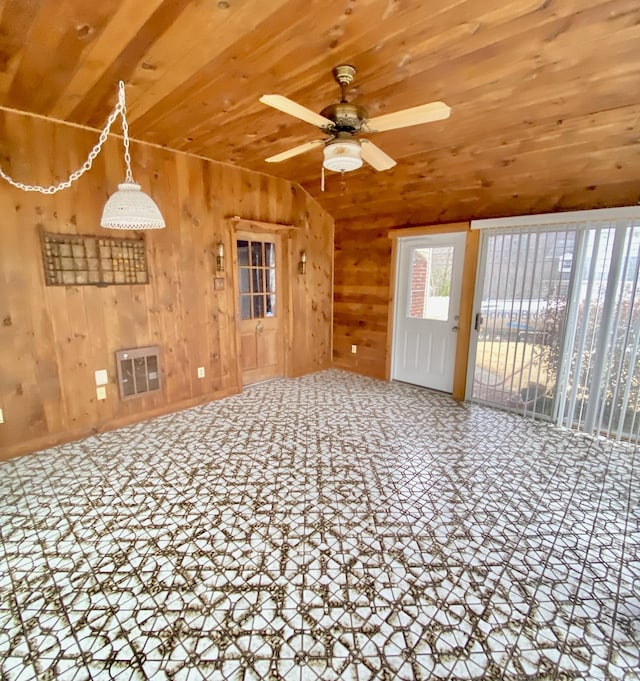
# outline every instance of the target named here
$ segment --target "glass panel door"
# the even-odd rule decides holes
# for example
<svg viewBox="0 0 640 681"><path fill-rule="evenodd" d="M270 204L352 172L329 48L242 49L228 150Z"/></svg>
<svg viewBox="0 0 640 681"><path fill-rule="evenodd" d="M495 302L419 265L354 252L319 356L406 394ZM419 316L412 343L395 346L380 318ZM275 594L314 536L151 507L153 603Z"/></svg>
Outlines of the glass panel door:
<svg viewBox="0 0 640 681"><path fill-rule="evenodd" d="M623 222L606 224L585 232L582 236L575 269L575 284L570 305L568 331L561 363L558 400L558 422L589 432L640 441L640 224L630 226Z"/></svg>
<svg viewBox="0 0 640 681"><path fill-rule="evenodd" d="M243 231L237 231L236 238L237 270L236 274L238 303L238 361L243 386L283 375L284 371L285 351L284 333L281 324L281 314L284 298L279 269L282 265L282 239L279 234Z"/></svg>
<svg viewBox="0 0 640 681"><path fill-rule="evenodd" d="M640 224L624 220L549 228L535 227L486 231L483 236L476 300L476 332L470 358L468 396L475 400L543 418L590 433L640 441Z"/></svg>
<svg viewBox="0 0 640 681"><path fill-rule="evenodd" d="M576 232L563 230L519 230L512 233L496 230L483 235L483 272L479 281L481 297L476 323L475 363L471 375L471 396L474 400L545 418L552 418L559 353L561 348L570 272L565 268L574 250Z"/></svg>
<svg viewBox="0 0 640 681"><path fill-rule="evenodd" d="M465 232L454 232L399 238L398 251L391 375L393 379L452 393L464 251L466 240Z"/></svg>

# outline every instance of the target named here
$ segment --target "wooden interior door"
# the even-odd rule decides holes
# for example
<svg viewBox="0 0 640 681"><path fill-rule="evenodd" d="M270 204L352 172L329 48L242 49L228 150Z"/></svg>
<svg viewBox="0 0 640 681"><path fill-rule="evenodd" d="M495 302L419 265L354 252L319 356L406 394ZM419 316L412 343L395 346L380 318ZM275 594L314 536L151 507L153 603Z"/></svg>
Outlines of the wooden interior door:
<svg viewBox="0 0 640 681"><path fill-rule="evenodd" d="M236 232L235 253L238 308L239 356L242 384L246 385L283 375L284 357L284 342L282 317L283 303L281 280L282 259L280 235L248 232Z"/></svg>

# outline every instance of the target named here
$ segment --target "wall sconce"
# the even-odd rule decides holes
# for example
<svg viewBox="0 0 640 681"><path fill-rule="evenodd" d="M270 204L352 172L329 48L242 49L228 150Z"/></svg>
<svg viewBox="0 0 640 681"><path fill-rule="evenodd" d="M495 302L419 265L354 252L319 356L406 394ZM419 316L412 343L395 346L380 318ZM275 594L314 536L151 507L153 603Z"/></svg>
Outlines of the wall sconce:
<svg viewBox="0 0 640 681"><path fill-rule="evenodd" d="M307 251L303 250L300 253L300 259L298 265L298 270L299 274L304 275L306 274L306 261L307 259L306 252Z"/></svg>
<svg viewBox="0 0 640 681"><path fill-rule="evenodd" d="M224 272L224 246L221 240L217 245L216 266L216 270L220 273Z"/></svg>

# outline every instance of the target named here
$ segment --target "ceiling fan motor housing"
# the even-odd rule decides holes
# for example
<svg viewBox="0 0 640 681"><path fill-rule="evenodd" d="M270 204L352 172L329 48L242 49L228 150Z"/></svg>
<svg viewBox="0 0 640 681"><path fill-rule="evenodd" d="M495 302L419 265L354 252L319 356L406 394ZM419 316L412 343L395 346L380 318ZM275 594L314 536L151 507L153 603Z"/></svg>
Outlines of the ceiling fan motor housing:
<svg viewBox="0 0 640 681"><path fill-rule="evenodd" d="M321 111L321 115L333 121L334 125L328 130L332 132L347 132L352 133L360 131L362 125L367 118L366 110L360 106L342 102L329 105Z"/></svg>

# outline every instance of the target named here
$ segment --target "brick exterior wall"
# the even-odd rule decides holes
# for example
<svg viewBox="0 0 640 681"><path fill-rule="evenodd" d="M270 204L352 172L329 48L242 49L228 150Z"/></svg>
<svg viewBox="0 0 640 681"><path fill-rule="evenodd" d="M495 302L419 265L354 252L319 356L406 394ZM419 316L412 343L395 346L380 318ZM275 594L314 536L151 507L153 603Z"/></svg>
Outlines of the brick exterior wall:
<svg viewBox="0 0 640 681"><path fill-rule="evenodd" d="M410 317L415 318L422 318L424 311L424 305L427 282L427 260L414 250L411 277Z"/></svg>

